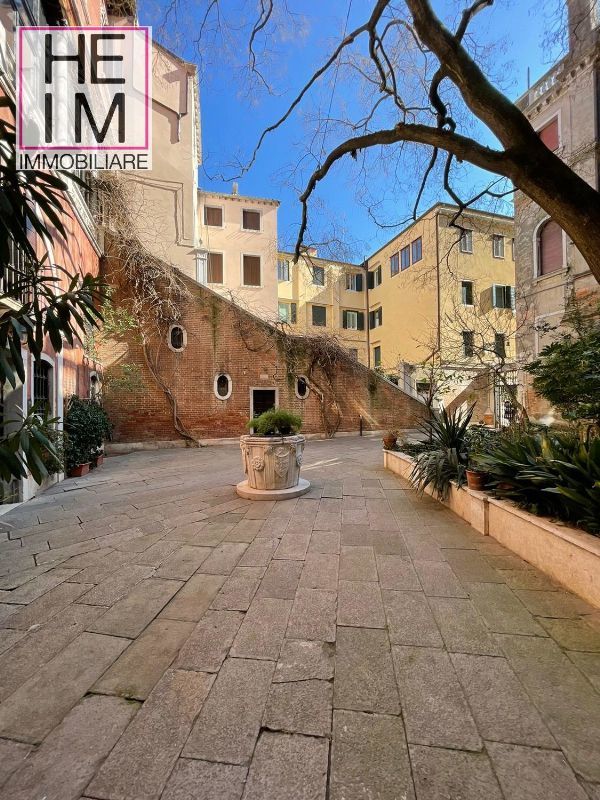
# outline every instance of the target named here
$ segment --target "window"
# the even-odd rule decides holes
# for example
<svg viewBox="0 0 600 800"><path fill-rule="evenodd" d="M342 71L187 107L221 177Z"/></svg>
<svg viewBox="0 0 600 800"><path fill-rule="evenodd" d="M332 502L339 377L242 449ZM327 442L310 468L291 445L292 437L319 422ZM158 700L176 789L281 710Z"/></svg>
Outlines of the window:
<svg viewBox="0 0 600 800"><path fill-rule="evenodd" d="M320 286L325 286L325 267L318 267L314 266L316 267L312 267L312 284Z"/></svg>
<svg viewBox="0 0 600 800"><path fill-rule="evenodd" d="M537 132L542 141L550 150L555 151L559 148L559 132L558 117L555 117Z"/></svg>
<svg viewBox="0 0 600 800"><path fill-rule="evenodd" d="M207 282L215 284L223 284L223 253L208 253L207 270Z"/></svg>
<svg viewBox="0 0 600 800"><path fill-rule="evenodd" d="M181 352L185 347L187 343L187 334L183 327L179 325L171 325L169 332L168 344L170 349L176 352Z"/></svg>
<svg viewBox="0 0 600 800"><path fill-rule="evenodd" d="M460 235L459 246L460 252L467 253L473 253L473 231L468 229L463 229Z"/></svg>
<svg viewBox="0 0 600 800"><path fill-rule="evenodd" d="M261 284L261 261L260 256L243 255L243 285L259 287Z"/></svg>
<svg viewBox="0 0 600 800"><path fill-rule="evenodd" d="M344 310L342 313L342 326L344 329L355 330L364 330L364 313L362 312L350 310Z"/></svg>
<svg viewBox="0 0 600 800"><path fill-rule="evenodd" d="M410 247L406 246L400 251L400 255L401 269L403 270L407 269L410 265Z"/></svg>
<svg viewBox="0 0 600 800"><path fill-rule="evenodd" d="M279 302L278 306L278 310L279 320L283 322L290 324L296 324L296 303Z"/></svg>
<svg viewBox="0 0 600 800"><path fill-rule="evenodd" d="M100 399L101 385L99 378L96 372L91 372L89 378L89 396L90 400L94 401L98 401Z"/></svg>
<svg viewBox="0 0 600 800"><path fill-rule="evenodd" d="M558 224L552 220L548 220L539 228L537 242L538 268L538 275L545 275L563 269L564 265L563 256L563 237L562 230Z"/></svg>
<svg viewBox="0 0 600 800"><path fill-rule="evenodd" d="M424 396L428 396L431 390L431 386L430 382L422 381L417 381L416 385L416 389L417 393Z"/></svg>
<svg viewBox="0 0 600 800"><path fill-rule="evenodd" d="M373 349L373 359L374 367L378 367L381 366L381 346L375 346Z"/></svg>
<svg viewBox="0 0 600 800"><path fill-rule="evenodd" d="M514 309L515 301L514 287L507 285L494 285L492 291L493 308Z"/></svg>
<svg viewBox="0 0 600 800"><path fill-rule="evenodd" d="M214 383L214 392L218 399L225 400L229 398L232 392L232 382L231 378L228 374L222 373L215 376Z"/></svg>
<svg viewBox="0 0 600 800"><path fill-rule="evenodd" d="M306 399L310 392L307 378L304 376L297 376L295 383L295 393L298 398L302 400Z"/></svg>
<svg viewBox="0 0 600 800"><path fill-rule="evenodd" d="M285 259L278 259L277 268L277 276L279 282L285 282L290 281L290 264L289 260Z"/></svg>
<svg viewBox="0 0 600 800"><path fill-rule="evenodd" d="M213 227L223 227L223 209L220 207L211 207L204 205L204 224Z"/></svg>
<svg viewBox="0 0 600 800"><path fill-rule="evenodd" d="M348 352L350 356L353 360L358 361L358 349L356 348L349 348Z"/></svg>
<svg viewBox="0 0 600 800"><path fill-rule="evenodd" d="M472 357L474 354L474 331L462 331L463 349L463 353L465 357Z"/></svg>
<svg viewBox="0 0 600 800"><path fill-rule="evenodd" d="M502 358L506 356L506 339L505 334L501 333L496 333L495 336L494 347L494 351L498 357Z"/></svg>
<svg viewBox="0 0 600 800"><path fill-rule="evenodd" d="M313 305L312 308L312 325L322 327L326 326L327 322L327 310L325 306Z"/></svg>
<svg viewBox="0 0 600 800"><path fill-rule="evenodd" d="M379 266L374 269L368 272L368 288L372 289L380 285L382 281L382 275L381 266Z"/></svg>
<svg viewBox="0 0 600 800"><path fill-rule="evenodd" d="M259 211L247 210L242 210L242 226L244 230L251 231L261 231L261 215Z"/></svg>
<svg viewBox="0 0 600 800"><path fill-rule="evenodd" d="M382 306L377 309L369 312L369 328L372 329L382 326Z"/></svg>
<svg viewBox="0 0 600 800"><path fill-rule="evenodd" d="M412 264L416 263L422 259L422 238L420 237L415 240L411 243L412 259Z"/></svg>
<svg viewBox="0 0 600 800"><path fill-rule="evenodd" d="M392 276L396 275L400 271L399 260L399 253L397 252L390 257L390 271Z"/></svg>
<svg viewBox="0 0 600 800"><path fill-rule="evenodd" d="M472 306L473 304L473 281L461 281L461 296L462 304Z"/></svg>
<svg viewBox="0 0 600 800"><path fill-rule="evenodd" d="M494 234L492 237L492 244L493 256L496 258L505 258L505 241L504 236Z"/></svg>
<svg viewBox="0 0 600 800"><path fill-rule="evenodd" d="M52 390L51 381L52 365L44 360L35 360L33 367L33 403L41 409L46 408L52 408Z"/></svg>
<svg viewBox="0 0 600 800"><path fill-rule="evenodd" d="M362 274L358 273L346 273L346 289L350 291L363 292L363 278Z"/></svg>

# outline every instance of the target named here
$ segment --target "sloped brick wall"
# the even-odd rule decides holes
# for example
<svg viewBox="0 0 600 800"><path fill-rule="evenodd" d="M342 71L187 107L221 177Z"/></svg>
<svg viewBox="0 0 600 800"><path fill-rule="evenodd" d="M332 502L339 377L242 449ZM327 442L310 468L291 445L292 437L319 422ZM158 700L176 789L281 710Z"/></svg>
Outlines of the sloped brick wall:
<svg viewBox="0 0 600 800"><path fill-rule="evenodd" d="M295 380L288 372L281 345L281 333L202 286L190 281L193 300L186 306L181 323L187 334L187 344L182 353L173 352L163 340L158 345L158 364L161 375L177 399L179 416L186 427L197 438L234 437L246 432L245 424L250 415L250 394L252 388L277 388L279 405L302 415L304 433L323 433L325 428L317 394L312 390L306 400L300 400L295 393ZM120 442L179 439L173 425L172 409L162 390L158 387L146 365L141 346L136 336L130 335L123 341L108 341L101 350L107 376L118 376L122 365L134 366L143 386L108 390L105 394L105 403L114 424L114 440ZM341 413L340 431L358 431L362 415L364 430L414 427L424 412L423 405L344 354L335 374L334 391ZM233 388L228 400L217 399L214 392L214 379L220 372L231 376ZM128 302L121 292L118 303Z"/></svg>

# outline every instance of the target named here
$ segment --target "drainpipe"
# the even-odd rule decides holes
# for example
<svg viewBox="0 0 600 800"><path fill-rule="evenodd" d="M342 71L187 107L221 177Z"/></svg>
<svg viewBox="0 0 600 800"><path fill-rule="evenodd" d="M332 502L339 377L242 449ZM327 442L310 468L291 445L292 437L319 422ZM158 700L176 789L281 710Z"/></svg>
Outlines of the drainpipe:
<svg viewBox="0 0 600 800"><path fill-rule="evenodd" d="M439 353L441 354L441 304L440 281L440 270L439 263L440 259L439 238L439 212L436 212L436 216L435 220L436 224L436 273L437 295L437 348Z"/></svg>
<svg viewBox="0 0 600 800"><path fill-rule="evenodd" d="M368 276L369 272L368 265L368 261L364 259L361 266L364 271L365 291L365 301L366 305L365 316L365 325L367 345L367 367L371 369L370 331L369 322L369 295Z"/></svg>

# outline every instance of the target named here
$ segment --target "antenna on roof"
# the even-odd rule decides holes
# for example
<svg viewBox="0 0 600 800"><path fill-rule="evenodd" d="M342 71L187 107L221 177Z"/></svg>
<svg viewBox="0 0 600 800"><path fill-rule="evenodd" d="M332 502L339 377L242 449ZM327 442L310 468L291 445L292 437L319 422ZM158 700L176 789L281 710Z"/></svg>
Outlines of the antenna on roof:
<svg viewBox="0 0 600 800"><path fill-rule="evenodd" d="M238 184L237 182L233 182L232 189L232 195L238 195Z"/></svg>

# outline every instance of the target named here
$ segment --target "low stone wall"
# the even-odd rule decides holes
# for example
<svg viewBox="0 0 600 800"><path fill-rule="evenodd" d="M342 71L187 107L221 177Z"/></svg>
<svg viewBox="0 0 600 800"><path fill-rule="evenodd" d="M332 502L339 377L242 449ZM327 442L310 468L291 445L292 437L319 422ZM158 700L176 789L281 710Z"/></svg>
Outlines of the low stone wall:
<svg viewBox="0 0 600 800"><path fill-rule="evenodd" d="M555 523L546 518L533 515L517 507L512 503L494 498L485 493L452 486L448 500L441 502L484 535L489 535L506 547L562 585L595 606L600 607L600 539L577 529ZM392 472L408 480L413 467L413 459L406 455L393 451L384 451L384 466ZM427 489L427 494L434 496L433 490Z"/></svg>

